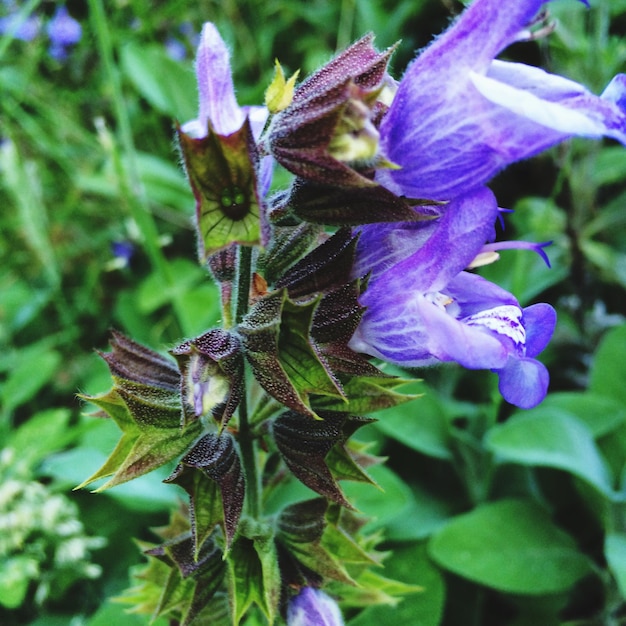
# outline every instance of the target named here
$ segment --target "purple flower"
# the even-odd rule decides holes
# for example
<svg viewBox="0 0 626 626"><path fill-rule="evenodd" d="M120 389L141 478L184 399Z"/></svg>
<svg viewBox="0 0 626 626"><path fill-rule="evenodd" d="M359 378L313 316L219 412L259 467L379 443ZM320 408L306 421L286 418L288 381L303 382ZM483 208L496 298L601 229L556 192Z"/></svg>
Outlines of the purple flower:
<svg viewBox="0 0 626 626"><path fill-rule="evenodd" d="M332 598L320 590L309 587L304 587L297 596L290 601L287 614L287 626L343 626L344 623L338 606Z"/></svg>
<svg viewBox="0 0 626 626"><path fill-rule="evenodd" d="M380 126L381 148L386 158L400 166L396 169L377 172L378 180L397 194L412 198L449 199L467 190L484 184L500 170L512 162L530 157L549 147L574 135L593 137L607 136L626 144L626 74L617 75L598 98L579 84L528 65L493 60L503 49L520 38L524 28L536 15L545 0L516 0L512 2L497 0L475 0L446 33L439 37L408 67L389 110Z"/></svg>
<svg viewBox="0 0 626 626"><path fill-rule="evenodd" d="M47 26L47 31L50 42L49 52L52 57L58 60L62 60L66 58L67 54L67 49L80 41L82 34L82 28L79 22L70 16L65 6L61 6L57 10Z"/></svg>
<svg viewBox="0 0 626 626"><path fill-rule="evenodd" d="M491 369L499 375L499 391L508 402L528 409L542 401L547 391L549 377L546 367L535 359L548 343L556 324L556 315L551 306L544 303L522 308L510 293L479 276L465 270L484 249L484 242L492 238L498 208L493 194L483 187L451 201L440 217L428 222L362 226L354 272L355 277L370 274L369 286L359 300L366 310L350 344L353 349L405 367L425 366L444 361L454 361L469 369Z"/></svg>
<svg viewBox="0 0 626 626"><path fill-rule="evenodd" d="M259 106L240 107L237 102L232 77L229 50L213 23L205 23L202 30L196 58L196 72L198 81L199 101L198 118L183 125L182 131L195 138L206 137L209 121L216 133L223 136L228 136L241 129L247 116L250 120L255 139L259 137L268 115L267 108Z"/></svg>

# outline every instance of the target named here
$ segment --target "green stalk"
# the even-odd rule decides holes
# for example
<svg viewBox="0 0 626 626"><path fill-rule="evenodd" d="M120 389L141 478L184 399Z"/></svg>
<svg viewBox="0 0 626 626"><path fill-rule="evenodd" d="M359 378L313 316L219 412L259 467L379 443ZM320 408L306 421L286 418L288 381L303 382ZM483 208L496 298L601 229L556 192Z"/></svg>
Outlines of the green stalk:
<svg viewBox="0 0 626 626"><path fill-rule="evenodd" d="M253 437L249 421L247 401L247 390L244 376L244 388L238 409L239 423L239 441L246 484L246 503L248 515L257 520L260 513L260 488ZM236 304L235 318L237 325L242 321L248 309L249 297L251 282L252 260L252 248L248 246L239 246Z"/></svg>
<svg viewBox="0 0 626 626"><path fill-rule="evenodd" d="M190 334L185 327L185 315L175 285L174 277L159 244L159 234L157 226L149 208L141 180L130 121L123 95L119 72L114 60L113 47L102 0L88 0L99 52L103 62L105 73L111 87L118 138L121 145L121 151L113 145L112 154L122 196L126 199L131 216L138 226L143 237L143 245L148 256L153 270L158 276L161 284L173 297L173 306L176 317L183 334ZM126 163L122 158L123 153L126 157Z"/></svg>

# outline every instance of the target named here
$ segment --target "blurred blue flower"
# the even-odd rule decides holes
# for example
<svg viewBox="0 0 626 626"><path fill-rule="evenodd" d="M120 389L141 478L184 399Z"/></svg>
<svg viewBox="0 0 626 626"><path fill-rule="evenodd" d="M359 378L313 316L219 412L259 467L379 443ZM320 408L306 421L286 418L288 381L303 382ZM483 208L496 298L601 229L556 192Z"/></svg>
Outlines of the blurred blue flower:
<svg viewBox="0 0 626 626"><path fill-rule="evenodd" d="M297 596L291 599L288 607L287 618L287 626L343 626L344 623L337 603L329 596L320 590L309 587L304 587Z"/></svg>
<svg viewBox="0 0 626 626"><path fill-rule="evenodd" d="M125 240L119 240L111 243L111 251L114 257L114 262L110 265L116 269L128 267L135 252L135 245L129 241Z"/></svg>
<svg viewBox="0 0 626 626"><path fill-rule="evenodd" d="M499 374L499 391L507 401L523 408L529 408L541 402L547 392L549 377L546 367L534 358L546 347L556 325L556 314L551 306L544 303L522 308L510 293L475 274L465 271L485 249L484 242L492 239L498 210L495 198L487 188L482 187L451 201L438 219L423 222L361 226L354 277L370 274L367 288L359 300L366 309L360 324L351 341L353 349L405 367L427 366L444 361L452 361L470 369L489 369Z"/></svg>
<svg viewBox="0 0 626 626"><path fill-rule="evenodd" d="M15 38L24 41L32 41L39 33L41 26L41 22L40 17L32 14L27 16L20 16L18 9L14 2L3 1L9 13L7 16L0 18L0 34L10 34Z"/></svg>
<svg viewBox="0 0 626 626"><path fill-rule="evenodd" d="M48 36L50 40L49 55L60 61L67 57L67 49L79 42L82 36L82 28L79 22L70 16L65 6L59 6L52 19L48 23L46 28Z"/></svg>
<svg viewBox="0 0 626 626"><path fill-rule="evenodd" d="M626 144L626 75L618 74L598 98L580 84L524 64L493 60L509 44L529 36L528 27L545 0L475 0L445 34L437 38L407 69L388 112L380 125L381 145L384 156L401 167L378 172L377 179L399 196L445 200L485 183L509 163L529 157L571 136L610 137Z"/></svg>
<svg viewBox="0 0 626 626"><path fill-rule="evenodd" d="M165 45L166 51L170 58L178 61L182 61L186 58L187 54L187 50L185 44L175 37L171 36L166 39Z"/></svg>

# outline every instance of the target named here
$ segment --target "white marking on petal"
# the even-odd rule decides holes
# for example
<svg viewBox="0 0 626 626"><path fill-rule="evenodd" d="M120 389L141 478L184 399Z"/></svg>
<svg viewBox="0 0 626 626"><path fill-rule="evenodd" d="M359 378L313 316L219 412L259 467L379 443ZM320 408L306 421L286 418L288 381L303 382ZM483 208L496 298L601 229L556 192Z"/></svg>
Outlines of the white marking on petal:
<svg viewBox="0 0 626 626"><path fill-rule="evenodd" d="M430 292L423 295L427 300L439 308L440 310L445 311L447 306L453 303L454 301L449 295L443 294L439 292Z"/></svg>
<svg viewBox="0 0 626 626"><path fill-rule="evenodd" d="M520 308L514 305L502 305L491 309L485 310L469 316L460 321L471 326L482 326L492 331L510 338L517 346L523 348L525 345L526 336L524 327L521 320L522 316L522 312Z"/></svg>

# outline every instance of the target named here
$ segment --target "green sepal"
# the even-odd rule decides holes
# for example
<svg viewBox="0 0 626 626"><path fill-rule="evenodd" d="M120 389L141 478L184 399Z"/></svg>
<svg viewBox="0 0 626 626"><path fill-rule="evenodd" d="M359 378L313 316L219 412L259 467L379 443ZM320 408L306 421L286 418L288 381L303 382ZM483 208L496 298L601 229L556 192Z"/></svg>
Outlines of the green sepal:
<svg viewBox="0 0 626 626"><path fill-rule="evenodd" d="M265 252L261 254L257 263L257 268L263 272L264 277L268 284L273 284L288 268L294 264L307 253L315 242L321 231L320 226L304 223L286 226L275 226L271 243Z"/></svg>
<svg viewBox="0 0 626 626"><path fill-rule="evenodd" d="M328 465L326 458L332 448L338 444L342 445L355 429L368 422L351 416L345 413L325 412L320 413L321 420L311 420L306 416L293 411L286 411L271 422L271 432L277 447L284 461L295 477L312 490L330 500L346 507L351 507L340 488Z"/></svg>
<svg viewBox="0 0 626 626"><path fill-rule="evenodd" d="M99 492L138 477L166 464L184 453L200 433L201 426L199 422L190 423L185 429L180 429L180 412L174 412L143 402L127 393L119 392L114 389L100 396L82 396L87 400L104 410L116 423L122 431L122 437L108 458L99 470L75 488L80 489L101 478L113 477L94 491Z"/></svg>
<svg viewBox="0 0 626 626"><path fill-rule="evenodd" d="M331 582L328 588L330 593L335 593L341 596L343 607L361 608L371 605L378 605L382 604L394 606L400 602L403 596L413 593L422 593L426 591L424 587L413 585L390 579L370 569L364 569L355 579L356 585L350 586L336 584Z"/></svg>
<svg viewBox="0 0 626 626"><path fill-rule="evenodd" d="M315 349L309 335L317 300L301 304L294 303L288 297L285 289L270 294L255 304L238 328L242 338L245 355L251 365L254 376L267 393L289 408L311 417L317 417L311 408L309 396L313 394L333 397L339 400L343 398L341 387Z"/></svg>
<svg viewBox="0 0 626 626"><path fill-rule="evenodd" d="M216 525L224 525L224 513L219 485L203 472L185 465L180 464L176 469L164 482L176 484L183 488L189 495L189 517L196 555L206 539L212 535Z"/></svg>
<svg viewBox="0 0 626 626"><path fill-rule="evenodd" d="M221 588L226 572L226 567L222 552L213 541L205 542L196 558L191 533L186 533L166 542L160 546L147 550L146 554L157 558L170 566L171 571L156 610L156 615L164 615L175 611L181 615L182 626L188 626L193 623L195 618L210 601L215 593Z"/></svg>
<svg viewBox="0 0 626 626"><path fill-rule="evenodd" d="M299 69L286 81L282 67L277 58L275 61L275 70L274 77L267 89L265 93L265 104L271 114L278 113L290 105L292 100L296 81L299 74Z"/></svg>
<svg viewBox="0 0 626 626"><path fill-rule="evenodd" d="M281 578L278 566L278 558L272 529L268 526L252 522L242 524L243 528L234 543L228 556L229 574L229 585L232 614L232 623L237 626L246 612L253 603L260 607L271 625L274 621L278 610L281 588Z"/></svg>
<svg viewBox="0 0 626 626"><path fill-rule="evenodd" d="M319 185L299 179L293 184L288 202L293 213L306 222L335 226L353 226L383 222L412 222L433 219L414 210L412 204L404 198L397 196L382 186L348 188L343 187Z"/></svg>
<svg viewBox="0 0 626 626"><path fill-rule="evenodd" d="M206 504L198 498L197 488L205 484L187 475L188 469L199 470L209 479L217 484L221 496L223 515L223 526L227 548L231 546L241 515L245 494L245 482L237 445L231 433L223 432L219 435L209 433L200 438L184 457L167 481L177 482L191 494L193 514ZM202 531L206 532L215 514L215 509L205 514L205 518L200 520L205 528L195 529L196 550L200 550L202 545L198 540L202 538Z"/></svg>
<svg viewBox="0 0 626 626"><path fill-rule="evenodd" d="M242 127L228 136L218 135L209 125L206 137L195 139L178 129L179 143L192 189L196 200L196 213L201 261L206 261L209 256L232 243L252 245L259 243L261 234L261 201L257 193L257 170L259 159L249 121L247 118Z"/></svg>
<svg viewBox="0 0 626 626"><path fill-rule="evenodd" d="M314 405L316 410L339 411L344 411L357 414L365 414L392 407L420 398L424 394L406 394L396 391L397 388L407 384L416 382L415 380L387 377L356 376L343 383L343 387L347 402L339 402L331 397L317 398Z"/></svg>
<svg viewBox="0 0 626 626"><path fill-rule="evenodd" d="M206 623L206 616L217 617L212 623L218 624L221 613L219 606L223 603L223 589L226 566L222 552L214 541L206 541L199 553L195 553L186 512L178 509L172 514L168 525L153 531L165 540L160 546L139 541L135 542L149 559L146 565L133 569L132 576L135 585L113 600L120 603L133 605L127 612L151 615L153 620L159 617L167 617L183 626L199 626Z"/></svg>
<svg viewBox="0 0 626 626"><path fill-rule="evenodd" d="M376 482L365 472L364 468L383 462L382 458L369 455L365 451L369 444L363 444L351 441L347 441L345 445L335 445L329 452L326 457L326 463L334 477L338 480L350 480L358 482L364 482L378 487Z"/></svg>
<svg viewBox="0 0 626 626"><path fill-rule="evenodd" d="M289 270L276 284L277 288L287 287L290 297L310 296L315 293L331 291L351 282L351 274L356 251L358 236L354 236L349 229L345 228L339 230L327 240L313 250L293 266Z"/></svg>
<svg viewBox="0 0 626 626"><path fill-rule="evenodd" d="M276 524L276 540L284 553L282 572L285 585L296 587L312 584L317 586L325 579L332 579L350 585L355 583L342 563L322 545L322 539L328 523L326 517L328 502L321 497L293 504L285 508L278 517Z"/></svg>

